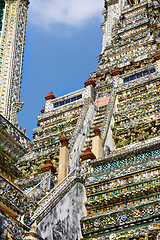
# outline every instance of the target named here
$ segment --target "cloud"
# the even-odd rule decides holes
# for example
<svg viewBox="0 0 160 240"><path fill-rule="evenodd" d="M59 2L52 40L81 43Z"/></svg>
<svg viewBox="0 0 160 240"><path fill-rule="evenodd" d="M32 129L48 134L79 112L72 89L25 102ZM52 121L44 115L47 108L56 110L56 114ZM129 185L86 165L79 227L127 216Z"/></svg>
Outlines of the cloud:
<svg viewBox="0 0 160 240"><path fill-rule="evenodd" d="M104 0L33 0L31 1L30 10L30 18L33 23L40 27L47 28L54 24L63 24L67 26L80 27L88 21L92 19L94 17L101 17L101 13L103 9L103 4Z"/></svg>

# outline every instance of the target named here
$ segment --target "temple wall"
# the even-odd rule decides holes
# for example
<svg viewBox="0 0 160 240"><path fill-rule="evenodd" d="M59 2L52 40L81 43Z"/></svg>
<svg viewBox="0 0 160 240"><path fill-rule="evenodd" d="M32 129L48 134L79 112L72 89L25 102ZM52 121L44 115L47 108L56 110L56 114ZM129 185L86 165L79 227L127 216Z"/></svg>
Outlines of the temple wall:
<svg viewBox="0 0 160 240"><path fill-rule="evenodd" d="M86 210L84 204L86 200L86 194L84 185L80 183L76 183L72 188L58 203L43 219L38 225L38 234L45 240L78 240L82 238L80 224L80 219L86 215Z"/></svg>

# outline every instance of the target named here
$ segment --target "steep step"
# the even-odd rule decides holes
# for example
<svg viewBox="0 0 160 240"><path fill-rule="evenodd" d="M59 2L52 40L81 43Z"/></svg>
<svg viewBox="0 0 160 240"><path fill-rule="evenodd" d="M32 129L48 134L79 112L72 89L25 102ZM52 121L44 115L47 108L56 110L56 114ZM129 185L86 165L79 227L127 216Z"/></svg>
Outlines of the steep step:
<svg viewBox="0 0 160 240"><path fill-rule="evenodd" d="M35 220L39 221L57 204L64 194L68 193L68 192L77 181L82 182L82 180L77 177L76 174L76 169L74 169L71 173L64 178L56 187L56 188L50 190L38 203L39 206L34 213L34 214L31 218L31 219L32 224Z"/></svg>
<svg viewBox="0 0 160 240"><path fill-rule="evenodd" d="M85 142L84 148L83 149L83 153L85 150L88 146L91 147L92 147L92 139L94 136L94 128L95 124L99 129L101 129L104 119L104 118L106 111L107 106L103 107L102 107L98 110L100 111L97 111L94 119L93 122L90 132L90 133Z"/></svg>

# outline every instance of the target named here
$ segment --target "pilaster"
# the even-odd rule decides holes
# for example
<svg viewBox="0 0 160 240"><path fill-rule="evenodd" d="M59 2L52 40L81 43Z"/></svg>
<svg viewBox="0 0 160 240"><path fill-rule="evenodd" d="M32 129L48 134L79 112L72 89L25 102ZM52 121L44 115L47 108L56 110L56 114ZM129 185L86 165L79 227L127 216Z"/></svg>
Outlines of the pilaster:
<svg viewBox="0 0 160 240"><path fill-rule="evenodd" d="M95 126L94 129L95 136L93 137L92 142L92 151L96 157L98 160L98 158L102 158L103 157L103 153L102 140L100 136L101 136L101 133L97 126Z"/></svg>
<svg viewBox="0 0 160 240"><path fill-rule="evenodd" d="M58 177L58 183L62 181L67 175L67 167L69 160L69 151L67 147L68 147L68 142L66 138L64 137L63 132L60 139L62 146L60 148L59 162Z"/></svg>
<svg viewBox="0 0 160 240"><path fill-rule="evenodd" d="M91 75L88 80L84 82L85 88L85 98L91 98L93 101L95 97L95 88L96 84L94 80L94 79L91 78Z"/></svg>

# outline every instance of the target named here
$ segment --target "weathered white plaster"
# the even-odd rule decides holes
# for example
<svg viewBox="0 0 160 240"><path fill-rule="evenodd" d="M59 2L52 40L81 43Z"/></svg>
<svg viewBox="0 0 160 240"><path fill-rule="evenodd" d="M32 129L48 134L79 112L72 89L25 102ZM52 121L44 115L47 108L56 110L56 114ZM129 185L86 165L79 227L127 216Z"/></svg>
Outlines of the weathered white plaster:
<svg viewBox="0 0 160 240"><path fill-rule="evenodd" d="M79 154L83 149L84 145L88 135L89 135L89 129L91 126L96 112L94 103L91 103L90 105L84 121L80 131L76 139L75 143L71 152L69 156L69 162L71 171L72 170L74 169L76 164L79 160Z"/></svg>
<svg viewBox="0 0 160 240"><path fill-rule="evenodd" d="M80 183L76 183L71 189L60 201L43 219L38 225L38 234L45 240L78 240L82 238L81 232L80 221L82 217L86 216L86 210L84 204L86 200L86 196L85 189L84 185Z"/></svg>

